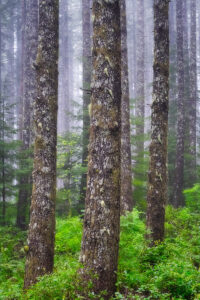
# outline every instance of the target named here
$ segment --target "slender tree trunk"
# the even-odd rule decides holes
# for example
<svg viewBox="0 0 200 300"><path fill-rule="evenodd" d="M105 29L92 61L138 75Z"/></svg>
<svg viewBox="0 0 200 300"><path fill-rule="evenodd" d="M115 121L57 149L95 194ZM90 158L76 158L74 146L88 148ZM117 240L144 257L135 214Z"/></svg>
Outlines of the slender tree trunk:
<svg viewBox="0 0 200 300"><path fill-rule="evenodd" d="M169 0L154 0L154 63L153 67L154 71L153 88L153 94L151 130L150 158L148 191L147 198L147 227L150 231L149 236L153 244L157 241L162 241L164 237L164 230L165 208L167 193L167 142L168 120L168 105L169 83L169 31L168 12Z"/></svg>
<svg viewBox="0 0 200 300"><path fill-rule="evenodd" d="M6 194L5 177L5 150L4 146L5 140L5 133L4 135L5 128L4 123L5 125L5 105L3 97L2 98L2 204L3 202L2 211L3 225L5 225L6 221Z"/></svg>
<svg viewBox="0 0 200 300"><path fill-rule="evenodd" d="M90 119L88 109L90 102L90 94L89 89L90 91L91 75L91 34L90 25L91 21L90 6L90 0L82 0L82 18L83 26L82 24L83 36L83 133L82 144L83 148L82 157L82 167L85 168L87 167L88 148L89 140L89 131ZM85 200L86 192L87 174L83 173L81 178L80 195L80 205L79 210L83 209Z"/></svg>
<svg viewBox="0 0 200 300"><path fill-rule="evenodd" d="M177 117L177 136L176 151L175 172L174 195L173 204L175 207L184 206L184 199L182 191L183 191L184 169L184 141L185 121L184 98L184 63L183 40L183 14L182 16L183 11L182 0L176 0L176 11L177 33L177 76L178 84Z"/></svg>
<svg viewBox="0 0 200 300"><path fill-rule="evenodd" d="M190 124L190 90L191 86L190 85L190 72L189 45L189 36L188 31L189 33L188 6L188 2L187 0L182 2L183 8L183 39L184 61L184 81L185 103L185 123L184 152L185 155L184 160L184 188L186 188L190 187L190 132L190 126L187 125Z"/></svg>
<svg viewBox="0 0 200 300"><path fill-rule="evenodd" d="M100 2L97 0L93 0L93 15L94 19L93 28L93 74L91 87L92 91L91 104L91 121L88 172L85 214L84 223L84 229L82 242L81 261L84 265L83 273L83 277L86 282L90 275L90 271L97 275L97 278L92 277L95 293L106 290L107 294L103 299L109 299L115 291L116 276L118 256L119 236L120 208L120 143L121 137L120 133L121 123L120 117L121 103L121 75L120 18L120 10L119 1L108 0Z"/></svg>
<svg viewBox="0 0 200 300"><path fill-rule="evenodd" d="M121 107L121 192L120 197L121 195L120 206L121 214L123 214L127 211L131 211L133 207L132 190L132 179L131 158L131 154L130 131L130 112L129 91L129 87L128 64L127 41L126 6L125 0L120 0L120 5L121 15L120 19L121 27L121 54L122 58L121 65L121 80L122 97L121 102L122 100Z"/></svg>
<svg viewBox="0 0 200 300"><path fill-rule="evenodd" d="M188 170L190 175L188 179L189 179L189 186L192 187L192 186L196 181L196 114L197 92L197 72L196 55L197 57L196 48L196 0L190 0L190 12L191 16L190 31L190 82L190 110L189 115L190 121L189 125L190 129L189 133L190 139L190 147L189 152L190 156L189 160L189 170Z"/></svg>
<svg viewBox="0 0 200 300"><path fill-rule="evenodd" d="M32 127L32 123L33 113L32 115L33 103L37 97L36 88L36 72L33 66L34 61L35 62L37 53L38 35L38 3L34 0L29 0L26 5L25 35L24 48L24 67L23 74L24 79L23 96L23 101L22 136L22 150L24 154L22 159L28 159L29 155L28 151L31 144L33 133L31 135ZM26 219L28 206L30 195L29 187L31 180L29 174L24 174L20 179L20 184L19 197L17 209L17 226L22 229L26 229ZM26 167L23 161L21 167L22 169Z"/></svg>
<svg viewBox="0 0 200 300"><path fill-rule="evenodd" d="M174 193L175 171L176 149L176 128L177 106L177 69L176 71L177 65L177 47L176 36L177 32L176 27L176 4L175 0L172 0L169 5L169 20L170 52L170 59L169 90L169 103L168 130L169 134L168 147L168 185L169 203L173 205L174 201Z"/></svg>
<svg viewBox="0 0 200 300"><path fill-rule="evenodd" d="M34 106L35 137L34 160L33 183L30 223L28 237L28 249L25 272L24 288L26 289L37 281L37 277L52 272L53 268L54 248L55 216L56 180L56 150L57 128L57 101L58 79L58 12L59 4L58 0L39 0L39 22L38 33L39 39L37 55L35 66L37 78L37 97Z"/></svg>
<svg viewBox="0 0 200 300"><path fill-rule="evenodd" d="M136 127L135 134L135 155L134 178L136 181L143 180L144 174L144 129L145 107L145 81L144 74L145 73L144 54L144 0L137 0L136 5L137 3L136 34L136 79L135 112ZM136 185L134 188L134 199L135 199L138 191L138 187ZM142 199L145 196L143 195Z"/></svg>
<svg viewBox="0 0 200 300"><path fill-rule="evenodd" d="M60 26L60 35L59 58L59 99L58 122L58 134L64 134L69 132L70 126L69 114L70 110L70 98L69 93L70 83L69 72L72 73L72 70L70 69L69 46L69 33L70 35L69 26L69 21L68 4L69 6L68 0L60 0L60 18L59 22Z"/></svg>

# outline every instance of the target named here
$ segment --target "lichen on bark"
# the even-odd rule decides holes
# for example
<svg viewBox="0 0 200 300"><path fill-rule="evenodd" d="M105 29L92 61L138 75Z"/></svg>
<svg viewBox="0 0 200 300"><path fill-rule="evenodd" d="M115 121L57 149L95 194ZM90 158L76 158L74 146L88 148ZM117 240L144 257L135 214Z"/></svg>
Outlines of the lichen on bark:
<svg viewBox="0 0 200 300"><path fill-rule="evenodd" d="M37 281L37 277L53 271L54 244L55 218L56 175L56 150L57 128L57 101L58 79L58 70L57 66L58 60L58 0L47 0L45 1L39 0L39 37L37 57L35 65L37 77L37 97L34 103L35 144L34 153L33 187L32 194L31 211L28 238L28 250L26 262L24 288L26 289Z"/></svg>
<svg viewBox="0 0 200 300"><path fill-rule="evenodd" d="M121 138L120 134L121 122L120 114L121 108L121 49L120 26L120 10L119 1L104 1L93 0L93 53L92 53L93 65L91 89L92 94L91 99L91 118L88 171L85 214L84 221L84 228L80 260L84 265L82 276L84 280L87 280L90 272L97 275L96 279L92 278L95 293L106 290L107 294L103 299L108 299L113 295L115 288L117 266L119 237L120 203L120 142ZM103 32L100 31L103 25Z"/></svg>

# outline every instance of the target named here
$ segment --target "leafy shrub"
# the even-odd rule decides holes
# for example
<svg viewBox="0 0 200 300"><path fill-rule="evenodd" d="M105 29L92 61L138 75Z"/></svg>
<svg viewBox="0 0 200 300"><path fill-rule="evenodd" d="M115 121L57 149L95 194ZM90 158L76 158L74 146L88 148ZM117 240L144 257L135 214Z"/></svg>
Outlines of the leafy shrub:
<svg viewBox="0 0 200 300"><path fill-rule="evenodd" d="M184 193L186 201L187 208L188 206L192 212L200 213L200 184L195 184L192 188L188 189L185 190Z"/></svg>

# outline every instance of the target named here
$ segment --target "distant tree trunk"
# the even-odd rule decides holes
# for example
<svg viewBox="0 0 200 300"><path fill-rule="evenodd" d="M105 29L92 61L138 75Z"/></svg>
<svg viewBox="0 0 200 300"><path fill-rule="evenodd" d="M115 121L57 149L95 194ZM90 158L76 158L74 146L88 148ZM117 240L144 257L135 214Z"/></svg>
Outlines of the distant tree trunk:
<svg viewBox="0 0 200 300"><path fill-rule="evenodd" d="M170 68L169 81L169 100L168 133L169 136L168 143L168 185L169 203L172 204L174 203L174 193L175 171L176 149L176 128L177 106L177 83L176 85L177 79L177 49L176 51L177 46L176 37L177 33L176 26L176 5L175 1L171 1L169 5L169 30L170 44Z"/></svg>
<svg viewBox="0 0 200 300"><path fill-rule="evenodd" d="M22 132L22 150L24 154L23 159L27 158L28 160L29 155L28 150L31 144L31 136L34 134L31 134L32 126L31 121L33 117L32 110L33 106L33 102L37 98L36 87L36 73L33 64L36 60L38 39L38 3L34 0L29 0L26 5L25 35L24 50L24 66L23 75L24 79L23 90L23 101ZM17 208L17 226L21 228L21 229L25 229L27 224L26 220L28 205L30 194L28 186L32 180L28 174L24 174L20 179L20 186L18 203ZM20 168L26 168L23 163Z"/></svg>
<svg viewBox="0 0 200 300"><path fill-rule="evenodd" d="M190 127L189 132L190 145L189 152L190 150L189 167L189 185L191 188L196 181L196 113L197 91L197 72L196 55L197 57L196 48L196 32L197 34L196 27L196 0L191 0L190 3L190 19L191 17L190 26L190 60L190 109L189 116L190 120L189 127Z"/></svg>
<svg viewBox="0 0 200 300"><path fill-rule="evenodd" d="M185 155L184 160L184 188L192 187L190 185L190 132L190 126L187 125L190 124L190 116L189 118L190 112L190 70L189 65L190 61L189 56L189 33L188 35L189 30L188 9L189 11L188 5L188 1L183 1L182 6L183 4L183 40L184 62L184 81L185 103L185 123L184 152Z"/></svg>
<svg viewBox="0 0 200 300"><path fill-rule="evenodd" d="M87 166L88 149L89 139L89 131L90 119L88 109L90 102L90 94L89 89L90 91L91 75L91 34L90 25L91 21L90 6L90 0L82 0L82 18L83 22L82 26L83 36L83 132L82 145L83 149L82 156L82 167L86 168ZM86 192L87 174L83 173L81 178L80 195L80 199L79 210L83 209L85 200Z"/></svg>
<svg viewBox="0 0 200 300"><path fill-rule="evenodd" d="M167 142L168 120L168 105L169 83L169 31L168 12L169 0L154 0L154 63L153 67L154 71L153 88L153 94L151 130L150 158L148 191L147 198L147 227L150 231L149 236L153 244L157 241L162 241L164 237L164 230L165 208L167 193L167 169L166 165L167 161Z"/></svg>
<svg viewBox="0 0 200 300"><path fill-rule="evenodd" d="M127 41L126 6L125 0L120 0L120 5L121 15L120 19L121 27L121 60L122 58L121 65L121 80L122 97L121 102L122 100L121 107L121 192L120 197L121 195L120 206L121 214L123 214L127 211L131 211L133 207L132 190L132 177L131 158L131 154L130 131L130 112L129 91L129 87L128 64Z"/></svg>
<svg viewBox="0 0 200 300"><path fill-rule="evenodd" d="M91 87L92 91L91 104L91 121L88 172L84 226L82 244L81 261L84 265L83 274L83 279L87 281L91 271L99 277L90 279L94 282L94 292L98 293L106 289L107 294L103 299L109 299L115 291L116 276L118 256L119 236L120 206L120 143L121 137L120 133L121 123L120 117L121 103L121 71L120 22L120 10L119 1L114 1L110 0L101 2L93 0L93 17L94 21L93 26L93 74Z"/></svg>
<svg viewBox="0 0 200 300"><path fill-rule="evenodd" d="M72 71L70 68L70 60L69 55L70 57L69 38L69 21L68 4L69 6L68 0L60 0L60 17L59 24L60 35L59 58L59 99L58 122L58 134L65 134L69 132L70 126L69 114L70 110L70 94L69 96L70 83L69 72L72 73Z"/></svg>
<svg viewBox="0 0 200 300"><path fill-rule="evenodd" d="M183 14L182 16L183 11L182 0L176 0L176 11L177 33L177 78L178 90L177 113L177 133L176 152L175 171L174 194L173 204L176 208L184 205L183 189L184 171L184 142L185 120L184 99L185 95L184 90L184 63L183 40Z"/></svg>
<svg viewBox="0 0 200 300"><path fill-rule="evenodd" d="M55 216L56 180L56 150L57 128L57 101L58 79L58 69L57 65L58 59L58 11L59 5L58 0L39 0L39 22L38 33L39 39L37 55L35 66L37 78L37 97L34 106L35 137L34 160L33 183L30 223L28 237L28 249L25 272L24 288L26 289L37 281L37 277L52 272L53 268L54 248Z"/></svg>
<svg viewBox="0 0 200 300"><path fill-rule="evenodd" d="M145 81L144 75L145 71L144 54L144 0L137 0L136 5L137 3L136 34L136 78L135 111L136 127L135 134L135 153L134 180L141 180L144 176L144 129L145 107ZM134 200L136 197L137 192L137 188L135 185L134 190Z"/></svg>
<svg viewBox="0 0 200 300"><path fill-rule="evenodd" d="M19 70L20 68L20 79L19 86L20 84L19 95L19 102L18 107L19 105L18 112L18 132L19 130L18 137L20 141L22 141L23 121L23 103L24 83L24 66L25 38L25 30L26 10L26 4L25 0L21 0L21 5L20 9L21 15L21 22L19 30L21 31L21 46L20 44L21 49L20 54L21 54L20 61Z"/></svg>

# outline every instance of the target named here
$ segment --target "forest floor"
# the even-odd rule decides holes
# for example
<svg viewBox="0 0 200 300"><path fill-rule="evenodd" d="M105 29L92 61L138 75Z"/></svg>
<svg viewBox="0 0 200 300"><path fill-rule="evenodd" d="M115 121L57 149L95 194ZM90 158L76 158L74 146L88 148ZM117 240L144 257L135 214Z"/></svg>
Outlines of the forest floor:
<svg viewBox="0 0 200 300"><path fill-rule="evenodd" d="M200 299L200 214L193 213L187 208L176 210L169 206L166 208L166 237L164 242L153 248L149 248L145 239L145 225L140 213L136 210L126 216L121 218L121 230L118 274L117 291L114 299ZM81 295L84 289L87 294L87 299L104 299L92 293L92 286L89 281L87 288L82 286L77 274L77 270L81 267L78 261L79 256L82 232L82 221L77 217L63 219L57 218L57 227L55 251L55 266L53 274L41 278L37 284L24 295L22 291L26 250L26 232L21 232L14 227L0 227L0 300L23 299L48 300L55 299L62 300L66 299L70 300L83 299Z"/></svg>

